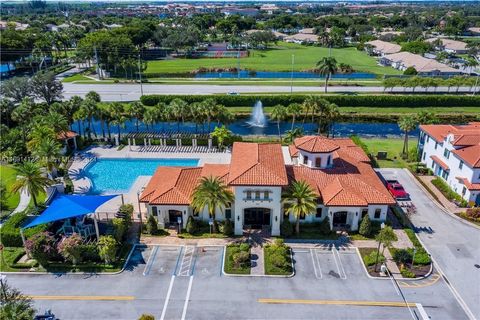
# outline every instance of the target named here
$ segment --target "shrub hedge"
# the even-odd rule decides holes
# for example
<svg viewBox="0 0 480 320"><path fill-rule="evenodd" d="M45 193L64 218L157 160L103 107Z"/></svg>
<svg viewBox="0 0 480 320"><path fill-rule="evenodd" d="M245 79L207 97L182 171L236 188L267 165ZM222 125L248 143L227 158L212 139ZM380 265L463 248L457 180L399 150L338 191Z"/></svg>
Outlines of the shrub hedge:
<svg viewBox="0 0 480 320"><path fill-rule="evenodd" d="M443 107L453 107L480 106L480 96L460 95L324 95L325 99L342 107L355 107L359 106L380 107L413 107L424 108L428 106ZM227 106L252 106L256 101L261 100L264 106L273 106L278 104L285 105L292 103L301 103L306 99L308 95L219 95L213 97L217 103ZM208 98L212 98L212 96L198 95L143 95L140 100L145 106L154 106L160 102L167 103L176 98L180 98L188 103L198 102Z"/></svg>
<svg viewBox="0 0 480 320"><path fill-rule="evenodd" d="M8 247L22 247L23 245L22 239L20 233L20 228L28 218L27 212L20 212L10 216L8 220L4 223L1 229L1 235L0 239L3 246ZM47 230L47 224L43 224L30 228L24 230L24 235L26 239L27 239L36 234Z"/></svg>

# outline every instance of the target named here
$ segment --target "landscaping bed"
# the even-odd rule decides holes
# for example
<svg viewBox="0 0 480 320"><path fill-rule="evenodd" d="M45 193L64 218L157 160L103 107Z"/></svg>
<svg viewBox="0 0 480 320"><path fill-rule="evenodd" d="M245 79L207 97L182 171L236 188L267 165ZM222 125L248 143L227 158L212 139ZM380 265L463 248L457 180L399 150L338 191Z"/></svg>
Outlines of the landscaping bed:
<svg viewBox="0 0 480 320"><path fill-rule="evenodd" d="M264 248L264 266L266 275L279 275L288 276L292 275L293 271L293 263L291 255L291 249L287 246L284 243L281 239L276 239L274 244L266 245Z"/></svg>
<svg viewBox="0 0 480 320"><path fill-rule="evenodd" d="M376 277L380 276L380 267L383 262L385 262L385 258L380 251L378 258L377 269L377 271L375 271L375 263L377 255L377 248L358 248L359 251L362 258L362 260L366 268L368 273L372 276Z"/></svg>
<svg viewBox="0 0 480 320"><path fill-rule="evenodd" d="M251 270L250 247L247 243L231 244L226 246L224 262L224 269L225 273L230 274L250 274Z"/></svg>
<svg viewBox="0 0 480 320"><path fill-rule="evenodd" d="M463 212L459 213L458 216L462 218L475 224L480 226L480 208L470 208Z"/></svg>
<svg viewBox="0 0 480 320"><path fill-rule="evenodd" d="M449 201L459 203L461 207L466 207L467 203L463 198L449 187L441 178L437 177L430 182L449 200Z"/></svg>

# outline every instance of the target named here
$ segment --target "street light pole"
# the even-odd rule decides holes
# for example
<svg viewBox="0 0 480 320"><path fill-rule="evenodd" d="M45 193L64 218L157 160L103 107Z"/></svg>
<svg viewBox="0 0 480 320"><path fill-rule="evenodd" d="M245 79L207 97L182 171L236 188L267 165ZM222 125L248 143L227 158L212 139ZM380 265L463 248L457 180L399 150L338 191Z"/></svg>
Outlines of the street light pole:
<svg viewBox="0 0 480 320"><path fill-rule="evenodd" d="M292 95L293 92L293 80L294 64L294 54L292 54L291 67L291 89L290 91Z"/></svg>
<svg viewBox="0 0 480 320"><path fill-rule="evenodd" d="M379 257L379 253L381 242L382 241L378 241L378 245L376 258L374 270L376 273L377 269L378 261ZM382 221L381 228L382 230L385 226L385 225Z"/></svg>
<svg viewBox="0 0 480 320"><path fill-rule="evenodd" d="M141 94L143 97L143 85L142 81L141 66L140 52L139 50L138 59L138 68L139 78L140 84Z"/></svg>

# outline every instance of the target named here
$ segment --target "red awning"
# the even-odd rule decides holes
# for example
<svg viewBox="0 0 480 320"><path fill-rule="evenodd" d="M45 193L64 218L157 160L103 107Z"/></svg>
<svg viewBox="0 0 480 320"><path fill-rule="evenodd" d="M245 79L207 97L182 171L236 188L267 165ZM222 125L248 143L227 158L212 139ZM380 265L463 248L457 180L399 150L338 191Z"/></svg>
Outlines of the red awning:
<svg viewBox="0 0 480 320"><path fill-rule="evenodd" d="M441 159L436 156L431 156L430 158L441 167L445 170L448 171L449 169L448 165L441 160Z"/></svg>

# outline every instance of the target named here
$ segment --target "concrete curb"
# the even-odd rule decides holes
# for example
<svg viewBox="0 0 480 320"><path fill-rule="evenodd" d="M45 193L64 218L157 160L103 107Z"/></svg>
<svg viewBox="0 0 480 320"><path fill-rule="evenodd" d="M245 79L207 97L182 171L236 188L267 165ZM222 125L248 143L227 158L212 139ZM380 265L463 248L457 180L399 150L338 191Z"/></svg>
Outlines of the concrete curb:
<svg viewBox="0 0 480 320"><path fill-rule="evenodd" d="M393 277L396 279L394 280L409 281L416 281L423 280L431 276L431 275L433 271L433 259L430 264L430 268L429 272L425 275L421 277L411 278L397 277ZM377 280L390 280L390 278L388 277L378 277L372 276L369 274L367 269L364 263L361 255L357 247L355 247L358 256L361 261L361 263L366 274L370 279ZM423 247L423 242L422 245Z"/></svg>
<svg viewBox="0 0 480 320"><path fill-rule="evenodd" d="M226 246L224 246L223 260L222 265L222 273L224 276L231 277L244 277L261 278L265 277L270 278L290 278L294 276L295 274L295 269L293 259L292 249L290 248L289 247L292 267L292 273L288 275L262 275L242 274L230 274L225 272L225 268L226 250Z"/></svg>
<svg viewBox="0 0 480 320"><path fill-rule="evenodd" d="M87 274L92 274L92 272L61 272L63 273L57 272L44 272L37 271L33 272L1 272L1 274L22 275L54 275L58 274L67 275L78 275L83 276ZM108 276L122 274L120 273L124 272L133 253L137 247L140 247L144 245L138 244L133 244L132 248L131 249L121 270L114 272L105 272L93 273L96 275L100 275L98 276L104 275Z"/></svg>
<svg viewBox="0 0 480 320"><path fill-rule="evenodd" d="M417 186L422 189L429 199L442 211L460 222L480 230L480 226L479 226L475 224L456 215L448 210L444 207L435 199L433 197L428 190L425 189L425 188L417 179L408 169L403 169L412 178Z"/></svg>

